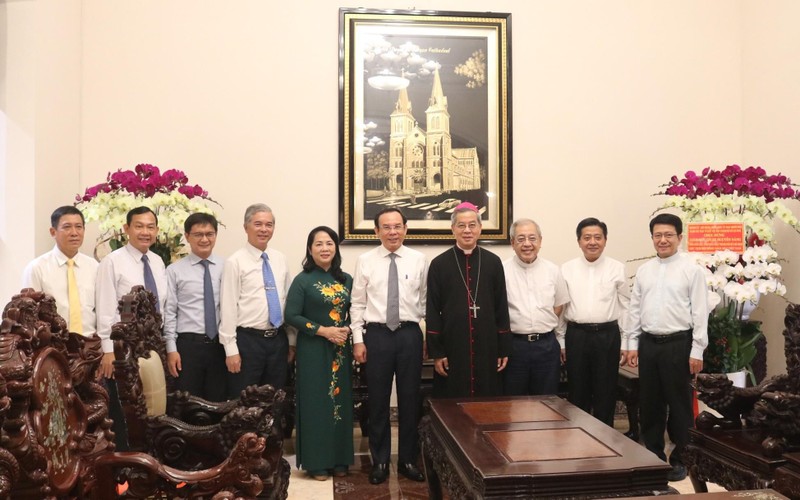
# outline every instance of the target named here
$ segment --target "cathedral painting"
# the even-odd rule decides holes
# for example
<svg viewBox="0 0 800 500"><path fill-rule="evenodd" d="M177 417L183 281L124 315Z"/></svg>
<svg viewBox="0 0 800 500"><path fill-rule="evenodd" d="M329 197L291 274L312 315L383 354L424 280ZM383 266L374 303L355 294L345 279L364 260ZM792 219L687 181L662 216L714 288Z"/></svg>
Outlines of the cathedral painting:
<svg viewBox="0 0 800 500"><path fill-rule="evenodd" d="M373 14L360 10L352 15L351 28L343 38L342 81L341 103L347 102L343 125L342 157L345 165L343 183L344 239L360 236L373 239L372 217L385 207L400 208L409 220L409 238L432 239L451 237L450 218L456 205L466 200L479 207L485 235L505 235L510 202L508 184L509 161L508 118L509 95L506 91L509 75L504 21L470 16L464 24L440 25L415 22L431 16L400 17L400 23L377 21Z"/></svg>

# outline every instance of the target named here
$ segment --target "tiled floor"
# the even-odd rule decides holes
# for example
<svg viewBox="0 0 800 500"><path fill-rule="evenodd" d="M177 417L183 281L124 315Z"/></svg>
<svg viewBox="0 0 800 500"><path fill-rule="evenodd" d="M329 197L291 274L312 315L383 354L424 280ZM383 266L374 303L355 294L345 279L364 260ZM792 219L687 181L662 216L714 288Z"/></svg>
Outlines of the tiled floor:
<svg viewBox="0 0 800 500"><path fill-rule="evenodd" d="M376 486L369 484L368 480L371 464L367 439L361 437L360 429L356 428L354 434L355 464L348 476L341 478L333 478L323 482L309 477L303 472L295 469L294 440L285 440L285 456L292 466L292 474L289 487L289 500L365 500L424 499L428 497L426 483L416 483L396 474L396 453L392 457L393 461L389 478L385 483ZM668 484L680 493L694 493L693 486L688 478L682 481ZM627 420L620 420L615 423L615 428L622 431L627 431ZM396 452L397 430L394 426L392 432L393 451ZM708 488L710 492L724 491L724 489L710 482Z"/></svg>

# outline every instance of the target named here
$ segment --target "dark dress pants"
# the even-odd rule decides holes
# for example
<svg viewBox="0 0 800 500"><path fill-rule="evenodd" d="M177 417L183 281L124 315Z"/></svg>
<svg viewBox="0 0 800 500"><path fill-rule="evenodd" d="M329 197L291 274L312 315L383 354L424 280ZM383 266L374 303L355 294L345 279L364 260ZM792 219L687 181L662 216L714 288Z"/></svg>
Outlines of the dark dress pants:
<svg viewBox="0 0 800 500"><path fill-rule="evenodd" d="M569 322L566 332L565 342L568 383L568 400L572 403L601 421L613 427L621 342L619 328L615 322L599 328L594 328Z"/></svg>
<svg viewBox="0 0 800 500"><path fill-rule="evenodd" d="M398 463L416 463L419 452L417 427L420 416L420 392L422 361L422 333L417 323L404 322L394 333L384 326L377 324L367 324L364 340L367 353L366 371L369 406L369 443L373 464L383 464L389 462L391 450L391 438L389 412L393 378L396 378L399 429L398 436Z"/></svg>
<svg viewBox="0 0 800 500"><path fill-rule="evenodd" d="M114 434L115 451L129 451L128 435L125 415L120 402L118 392L116 381L112 378L104 379L105 383L105 387L109 395L108 418L112 420L112 430Z"/></svg>
<svg viewBox="0 0 800 500"><path fill-rule="evenodd" d="M690 382L689 360L692 338L690 332L675 334L666 342L658 342L664 339L644 333L639 337L639 352L640 412L642 438L646 447L666 462L664 434L667 426L667 411L669 411L670 437L676 446L669 459L670 464L683 463L682 454L689 440L689 428L693 427L692 396Z"/></svg>
<svg viewBox="0 0 800 500"><path fill-rule="evenodd" d="M274 337L265 337L259 334L252 333L247 329L237 328L237 344L242 362L240 373L228 373L229 392L228 399L236 399L240 397L241 391L250 385L261 385L268 384L277 389L283 389L286 383L288 370L288 342L287 335L282 327Z"/></svg>
<svg viewBox="0 0 800 500"><path fill-rule="evenodd" d="M535 341L529 341L526 334L512 334L512 352L508 360L504 375L504 391L506 395L557 395L560 376L560 346L552 331L545 334Z"/></svg>
<svg viewBox="0 0 800 500"><path fill-rule="evenodd" d="M191 394L209 401L217 402L226 401L227 389L226 383L228 371L225 362L225 352L223 346L215 339L209 339L205 334L189 333L179 333L176 342L177 350L181 357L181 368L176 379L176 386L178 390L187 391Z"/></svg>

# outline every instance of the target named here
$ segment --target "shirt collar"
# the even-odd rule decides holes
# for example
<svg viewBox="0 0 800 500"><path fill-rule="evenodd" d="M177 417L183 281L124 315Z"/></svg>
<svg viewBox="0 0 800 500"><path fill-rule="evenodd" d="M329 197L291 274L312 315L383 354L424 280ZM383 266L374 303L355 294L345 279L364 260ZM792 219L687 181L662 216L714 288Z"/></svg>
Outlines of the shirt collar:
<svg viewBox="0 0 800 500"><path fill-rule="evenodd" d="M606 256L602 255L592 262L593 261L589 261L584 257L586 256L581 255L581 259L586 266L594 267L595 266L599 266L604 259L605 257Z"/></svg>
<svg viewBox="0 0 800 500"><path fill-rule="evenodd" d="M384 245L380 245L379 249L379 253L381 257L385 257L392 253L394 253L402 258L404 256L406 248L404 245L401 245L396 251L392 252L387 249Z"/></svg>
<svg viewBox="0 0 800 500"><path fill-rule="evenodd" d="M245 248L250 255L257 259L261 259L262 253L266 253L269 255L269 247L263 251L254 246L247 242Z"/></svg>
<svg viewBox="0 0 800 500"><path fill-rule="evenodd" d="M524 269L529 269L535 266L540 260L538 257L532 262L531 263L527 263L523 261L515 254L513 258L513 261L519 266Z"/></svg>
<svg viewBox="0 0 800 500"><path fill-rule="evenodd" d="M664 258L657 257L659 263L663 264L667 264L675 262L681 258L683 254L679 251L670 257Z"/></svg>
<svg viewBox="0 0 800 500"><path fill-rule="evenodd" d="M190 259L190 264L195 265L200 263L203 259L190 251L187 257ZM212 253L207 259L211 264L217 264L218 260L216 256Z"/></svg>
<svg viewBox="0 0 800 500"><path fill-rule="evenodd" d="M477 245L470 250L468 254L466 250L465 250L461 248L457 243L455 246L462 254L467 255L471 255L477 252L478 250L478 245Z"/></svg>
<svg viewBox="0 0 800 500"><path fill-rule="evenodd" d="M65 265L69 259L58 247L56 244L53 249L53 254L59 266ZM77 254L73 259L76 263Z"/></svg>
<svg viewBox="0 0 800 500"><path fill-rule="evenodd" d="M129 243L124 247L129 253L136 261L141 261L142 256L143 256L150 253L149 249L148 252L144 253L140 252L139 250Z"/></svg>

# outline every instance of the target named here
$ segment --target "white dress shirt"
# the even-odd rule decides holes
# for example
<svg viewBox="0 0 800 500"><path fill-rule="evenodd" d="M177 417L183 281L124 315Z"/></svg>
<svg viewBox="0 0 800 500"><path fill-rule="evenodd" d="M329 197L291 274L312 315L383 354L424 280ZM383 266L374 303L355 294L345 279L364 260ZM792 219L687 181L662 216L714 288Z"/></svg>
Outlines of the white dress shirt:
<svg viewBox="0 0 800 500"><path fill-rule="evenodd" d="M187 332L205 335L204 281L205 269L201 263L203 259L190 252L187 256L167 267L167 294L166 305L164 309L164 338L166 342L167 352L177 352L176 341L178 332ZM211 254L208 258L213 291L217 322L219 323L219 316L220 290L223 271L223 259Z"/></svg>
<svg viewBox="0 0 800 500"><path fill-rule="evenodd" d="M391 260L390 251L382 245L359 256L356 265L351 296L351 327L354 343L362 343L367 323L387 323L388 276ZM408 321L419 323L425 316L428 263L423 253L401 245L395 253L397 257L395 261L398 273L399 307L400 322Z"/></svg>
<svg viewBox="0 0 800 500"><path fill-rule="evenodd" d="M220 300L220 315L219 340L224 347L227 356L239 355L236 327L244 327L265 330L271 327L269 323L269 314L262 269L262 251L248 243L245 247L237 251L226 260L223 272ZM285 256L279 251L268 248L266 251L275 280L282 313L285 309L286 295L291 284L291 280ZM286 330L290 345L296 345L296 330L286 324Z"/></svg>
<svg viewBox="0 0 800 500"><path fill-rule="evenodd" d="M545 333L557 328L559 320L553 309L569 302L569 296L566 285L562 277L558 266L548 260L538 257L530 264L524 262L515 255L503 263L506 281L511 331L518 334Z"/></svg>
<svg viewBox="0 0 800 500"><path fill-rule="evenodd" d="M68 269L67 262L68 258L56 245L52 250L36 258L27 265L23 273L23 288L31 288L48 294L55 298L58 314L64 318L68 325L70 316L68 286ZM74 272L79 293L81 309L82 335L91 336L96 332L95 286L98 264L96 260L82 253L77 253L74 258Z"/></svg>
<svg viewBox="0 0 800 500"><path fill-rule="evenodd" d="M104 353L113 352L113 343L110 338L111 328L113 324L120 321L118 310L118 301L136 285L144 285L144 269L142 259L143 254L131 244L127 244L104 257L99 265L97 276L96 289L97 332L101 339L102 348ZM157 254L148 250L147 254L150 266L155 280L161 312L164 308L167 293L165 268L161 257Z"/></svg>
<svg viewBox="0 0 800 500"><path fill-rule="evenodd" d="M638 350L639 336L643 331L656 335L691 330L693 339L690 357L702 360L704 350L708 344L707 329L708 318L707 297L707 287L703 269L685 254L680 252L663 260L657 257L643 264L637 271L630 303L630 310L627 331L624 335L629 350Z"/></svg>
<svg viewBox="0 0 800 500"><path fill-rule="evenodd" d="M567 322L584 323L605 323L617 320L620 325L620 331L624 331L623 323L627 319L627 315L630 299L623 263L601 255L596 261L590 262L583 256L571 260L561 265L561 272L568 289L570 300L562 314L558 329L558 339L563 350Z"/></svg>

